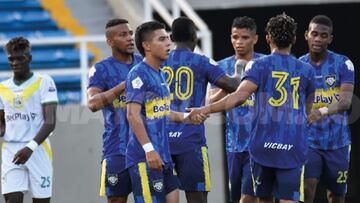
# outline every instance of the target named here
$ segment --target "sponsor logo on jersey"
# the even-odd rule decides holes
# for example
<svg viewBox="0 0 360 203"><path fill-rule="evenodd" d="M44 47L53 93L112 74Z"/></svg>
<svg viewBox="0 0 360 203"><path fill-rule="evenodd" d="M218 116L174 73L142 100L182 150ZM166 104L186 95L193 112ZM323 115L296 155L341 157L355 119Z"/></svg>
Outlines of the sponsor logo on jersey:
<svg viewBox="0 0 360 203"><path fill-rule="evenodd" d="M55 92L56 91L55 87L51 86L50 86L48 90L50 92Z"/></svg>
<svg viewBox="0 0 360 203"><path fill-rule="evenodd" d="M153 186L154 190L158 192L162 192L163 188L163 180L161 179L159 180L154 180L153 182Z"/></svg>
<svg viewBox="0 0 360 203"><path fill-rule="evenodd" d="M15 114L7 115L6 116L6 122L9 122L19 120L32 121L39 115L35 113L26 114L20 113L13 113Z"/></svg>
<svg viewBox="0 0 360 203"><path fill-rule="evenodd" d="M177 138L181 136L182 132L169 132L168 136L171 138Z"/></svg>
<svg viewBox="0 0 360 203"><path fill-rule="evenodd" d="M338 102L340 98L339 94L340 90L339 88L331 88L327 90L321 89L317 89L315 93L314 101L313 105L313 109L316 109L327 106L331 104L336 103Z"/></svg>
<svg viewBox="0 0 360 203"><path fill-rule="evenodd" d="M327 75L329 76L325 76L325 80L326 84L330 86L331 88L336 82L336 76L334 75Z"/></svg>
<svg viewBox="0 0 360 203"><path fill-rule="evenodd" d="M146 114L147 118L151 119L160 118L164 116L166 116L170 114L170 100L167 96L166 98L156 98L150 101L147 101L145 104Z"/></svg>
<svg viewBox="0 0 360 203"><path fill-rule="evenodd" d="M116 108L126 108L126 97L125 95L121 95L117 97L113 102L113 107Z"/></svg>
<svg viewBox="0 0 360 203"><path fill-rule="evenodd" d="M107 180L110 185L115 186L118 182L118 175L116 174L108 174L107 176Z"/></svg>
<svg viewBox="0 0 360 203"><path fill-rule="evenodd" d="M265 142L264 144L264 148L279 150L287 150L287 151L291 150L291 147L292 149L294 145L287 144L277 143Z"/></svg>

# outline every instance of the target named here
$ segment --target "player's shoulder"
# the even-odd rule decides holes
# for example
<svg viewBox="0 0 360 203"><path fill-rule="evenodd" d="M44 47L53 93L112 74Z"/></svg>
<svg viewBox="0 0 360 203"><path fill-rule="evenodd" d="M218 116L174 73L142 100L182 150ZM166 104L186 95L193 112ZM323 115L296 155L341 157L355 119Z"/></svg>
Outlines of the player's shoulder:
<svg viewBox="0 0 360 203"><path fill-rule="evenodd" d="M303 55L298 58L300 61L307 62L308 63L310 59L310 55L311 54L307 53Z"/></svg>
<svg viewBox="0 0 360 203"><path fill-rule="evenodd" d="M337 53L333 51L328 50L329 57L332 61L336 61L340 63L346 63L346 65L350 64L350 63L352 64L351 60L345 55L338 53Z"/></svg>
<svg viewBox="0 0 360 203"><path fill-rule="evenodd" d="M134 53L133 55L134 61L138 61L139 62L143 60L143 56L137 53Z"/></svg>
<svg viewBox="0 0 360 203"><path fill-rule="evenodd" d="M232 61L235 61L235 56L233 55L222 59L216 62L219 64L220 65L221 65L229 63Z"/></svg>
<svg viewBox="0 0 360 203"><path fill-rule="evenodd" d="M42 74L38 73L34 73L34 76L32 76L36 79L34 80L37 80L41 78L42 81L51 81L52 83L53 79L49 74L41 73Z"/></svg>
<svg viewBox="0 0 360 203"><path fill-rule="evenodd" d="M12 77L8 78L5 79L0 81L0 85L7 86L9 86L12 82Z"/></svg>
<svg viewBox="0 0 360 203"><path fill-rule="evenodd" d="M146 74L148 72L148 68L146 64L147 63L141 62L139 62L139 63L133 66L129 72L129 75L140 74Z"/></svg>
<svg viewBox="0 0 360 203"><path fill-rule="evenodd" d="M259 52L254 52L253 57L254 60L258 59L262 57L267 56L266 54L258 53Z"/></svg>

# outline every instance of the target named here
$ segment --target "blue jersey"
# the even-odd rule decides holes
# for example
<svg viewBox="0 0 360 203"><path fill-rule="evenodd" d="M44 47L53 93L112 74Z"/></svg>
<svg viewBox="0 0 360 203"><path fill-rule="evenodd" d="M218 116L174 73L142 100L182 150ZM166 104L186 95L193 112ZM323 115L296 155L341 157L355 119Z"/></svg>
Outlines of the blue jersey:
<svg viewBox="0 0 360 203"><path fill-rule="evenodd" d="M254 61L250 61L246 66L244 80L250 81L258 86L255 96L256 120L255 119L252 135L249 145L249 151L252 159L256 162L268 167L281 168L295 168L305 163L308 149L307 138L308 134L306 110L306 99L312 99L315 89L314 84L315 76L315 72L311 66L298 60L294 57L290 55L283 55L276 52L270 55L262 57Z"/></svg>
<svg viewBox="0 0 360 203"><path fill-rule="evenodd" d="M252 94L249 98L244 104L239 107L234 108L230 110L226 111L226 152L242 152L248 150L248 146L250 139L250 135L255 117L254 115L255 111L254 105L255 99L255 94ZM235 71L235 66L236 60L235 56L231 56L222 60L218 62L220 68L224 70L228 75L234 75ZM253 60L265 55L254 52Z"/></svg>
<svg viewBox="0 0 360 203"><path fill-rule="evenodd" d="M126 117L126 109L125 92L113 101L112 105L108 105L103 108L102 111L104 119L104 127L105 129L103 135L103 159L113 155L125 155L127 141L128 139L128 123ZM100 89L103 91L107 91L122 82L126 79L127 75L131 68L142 60L142 56L135 54L133 56L133 60L131 64L125 64L119 61L113 57L109 57L97 63L90 69L89 74L89 83L88 88L95 87Z"/></svg>
<svg viewBox="0 0 360 203"><path fill-rule="evenodd" d="M351 61L345 56L337 54L329 50L326 59L318 66L310 61L310 55L308 54L301 57L300 60L311 64L316 73L316 78L315 83L316 91L314 100L313 109L316 109L330 105L338 102L339 98L340 86L345 83L354 84L354 67ZM318 121L313 123L310 128L310 135L308 139L309 141L310 147L326 150L331 150L338 149L350 144L351 140L350 131L348 125L348 116L346 111L343 112L327 116Z"/></svg>
<svg viewBox="0 0 360 203"><path fill-rule="evenodd" d="M140 63L131 70L126 81L126 102L129 103L133 102L141 104L141 114L144 125L149 138L155 149L157 151L164 163L172 163L170 154L168 138L166 132L166 125L169 119L170 111L170 93L166 81L164 72L162 70L157 71L144 62ZM132 129L130 129L130 135L126 153L126 158L127 168L137 163L146 161L145 153L142 147Z"/></svg>
<svg viewBox="0 0 360 203"><path fill-rule="evenodd" d="M176 49L171 51L169 56L163 65L163 69L167 77L167 82L170 88L171 96L171 110L182 112L186 112L186 108L203 106L205 102L208 82L213 83L226 74L217 65L217 63L205 56L194 53L187 49ZM204 124L198 125L186 124L170 122L168 126L168 132L171 154L180 154L196 147L202 146L206 145L205 132Z"/></svg>

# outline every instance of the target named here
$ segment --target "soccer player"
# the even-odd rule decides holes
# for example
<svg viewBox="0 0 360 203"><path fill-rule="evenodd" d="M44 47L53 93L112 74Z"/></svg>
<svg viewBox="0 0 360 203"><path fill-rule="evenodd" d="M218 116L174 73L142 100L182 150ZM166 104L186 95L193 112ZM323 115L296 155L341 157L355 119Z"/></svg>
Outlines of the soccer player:
<svg viewBox="0 0 360 203"><path fill-rule="evenodd" d="M8 56L8 62L13 72L13 77L0 83L0 135L4 137L4 141L2 147L2 163L1 168L2 192L6 202L14 202L19 203L23 202L24 192L31 190L34 203L49 203L52 193L52 181L53 175L51 146L48 137L55 129L56 119L56 111L58 100L56 87L54 81L47 75L42 75L33 73L30 68L30 63L32 59L30 44L28 40L22 37L15 37L8 42L5 46L5 50Z"/></svg>
<svg viewBox="0 0 360 203"><path fill-rule="evenodd" d="M259 198L259 202L273 202L273 196L279 199L281 203L303 201L303 170L307 156L308 146L306 141L307 133L307 114L311 112L314 90L314 71L309 65L298 60L289 53L296 39L296 25L295 20L285 14L281 14L271 18L266 27L266 40L270 47L271 54L249 62L246 66L245 74L236 92L229 95L217 102L198 109L192 109L190 116L197 113L211 113L226 110L242 104L255 92L255 98L256 117L249 145L249 149L255 196Z"/></svg>
<svg viewBox="0 0 360 203"><path fill-rule="evenodd" d="M126 153L126 164L129 169L131 177L135 202L140 203L160 202L175 203L179 202L178 190L177 190L179 182L174 171L169 149L169 145L166 128L169 119L179 122L182 122L190 120L194 122L203 122L206 116L200 114L200 117L188 119L186 113L170 111L170 93L166 81L164 72L160 69L160 65L167 59L170 51L171 42L163 24L153 21L141 24L137 29L135 35L136 46L140 53L144 56L144 60L133 68L129 73L126 82L127 117L131 127L129 141Z"/></svg>
<svg viewBox="0 0 360 203"><path fill-rule="evenodd" d="M173 21L171 39L176 44L176 48L170 52L169 58L163 64L162 70L167 74L167 82L170 88L171 110L183 112L189 107L199 107L204 105L206 97L207 86L209 82L223 88L228 92L235 91L239 83L238 79L227 76L224 71L220 69L215 61L203 55L197 54L193 52L197 42L196 29L194 22L190 19L186 17L179 17ZM172 158L175 164L175 168L180 181L180 188L186 192L186 198L189 203L199 203L207 201L207 194L210 190L210 173L205 134L205 124L197 125L170 122L168 126L168 133Z"/></svg>
<svg viewBox="0 0 360 203"><path fill-rule="evenodd" d="M230 194L231 202L251 203L256 201L253 190L250 167L250 159L248 150L248 146L253 123L255 119L254 115L255 113L254 103L255 96L253 93L244 104L239 107L226 111L226 146L228 169L230 188ZM231 29L231 41L235 54L218 62L220 68L224 70L229 75L234 75L236 71L235 68L238 60L245 60L245 62L258 58L265 55L254 52L254 47L258 40L257 27L254 19L245 16L234 18ZM209 98L210 104L224 97L226 94L223 90L219 90L219 88L213 87L210 91Z"/></svg>
<svg viewBox="0 0 360 203"><path fill-rule="evenodd" d="M128 139L129 127L126 116L125 80L130 69L135 65L142 61L142 56L134 53L134 41L133 32L127 20L123 19L111 19L106 24L105 29L107 42L113 52L111 56L97 63L90 69L89 78L89 84L87 93L88 97L88 106L93 112L102 109L105 123L104 124L105 130L103 134L103 154L100 189L100 196L106 195L109 203L126 203L128 194L131 192L131 183L130 176L126 168L125 159L126 146Z"/></svg>
<svg viewBox="0 0 360 203"><path fill-rule="evenodd" d="M309 160L305 167L305 202L312 203L314 199L317 185L321 176L324 180L328 192L328 201L332 203L341 203L345 202L345 196L347 189L347 183L350 153L350 132L347 121L349 119L346 111L350 108L354 87L354 66L348 57L336 53L328 50L328 46L332 41L333 37L332 33L333 29L333 24L329 17L322 15L317 15L310 21L308 29L305 33L305 38L308 43L309 53L301 57L300 60L311 64L316 73L316 78L315 82L316 92L313 106L313 110L309 118L311 125L308 140L310 147L308 157Z"/></svg>

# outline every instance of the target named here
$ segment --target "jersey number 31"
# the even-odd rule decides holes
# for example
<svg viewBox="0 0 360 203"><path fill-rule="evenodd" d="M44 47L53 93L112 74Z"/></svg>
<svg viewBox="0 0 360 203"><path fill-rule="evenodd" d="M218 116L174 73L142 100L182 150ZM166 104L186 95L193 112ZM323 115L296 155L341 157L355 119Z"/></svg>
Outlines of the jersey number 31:
<svg viewBox="0 0 360 203"><path fill-rule="evenodd" d="M280 93L280 98L276 99L272 96L268 101L270 105L278 107L281 106L287 101L288 93L285 87L283 86L286 81L288 77L289 73L285 72L277 71L272 71L272 78L274 78L278 79L275 86L276 90ZM293 88L292 91L293 107L294 109L298 109L299 105L298 103L299 97L298 91L300 82L300 77L294 77L290 79L290 84Z"/></svg>

